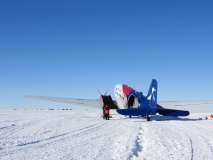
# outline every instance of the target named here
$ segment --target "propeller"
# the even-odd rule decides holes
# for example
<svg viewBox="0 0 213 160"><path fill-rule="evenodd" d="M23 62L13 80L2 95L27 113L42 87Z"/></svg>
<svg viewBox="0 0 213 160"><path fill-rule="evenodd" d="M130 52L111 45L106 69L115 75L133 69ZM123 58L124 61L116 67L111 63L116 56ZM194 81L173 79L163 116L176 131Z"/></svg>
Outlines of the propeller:
<svg viewBox="0 0 213 160"><path fill-rule="evenodd" d="M106 95L109 90L109 88L105 93L104 95ZM96 90L98 91L100 95L102 95L99 91L100 90Z"/></svg>
<svg viewBox="0 0 213 160"><path fill-rule="evenodd" d="M101 101L102 97L101 98L102 95L99 90L97 90L100 95L100 98L96 100L99 100L100 99ZM104 96L106 96L107 93L109 89L105 92Z"/></svg>
<svg viewBox="0 0 213 160"><path fill-rule="evenodd" d="M102 95L99 91L100 90L96 90L98 91L100 95Z"/></svg>

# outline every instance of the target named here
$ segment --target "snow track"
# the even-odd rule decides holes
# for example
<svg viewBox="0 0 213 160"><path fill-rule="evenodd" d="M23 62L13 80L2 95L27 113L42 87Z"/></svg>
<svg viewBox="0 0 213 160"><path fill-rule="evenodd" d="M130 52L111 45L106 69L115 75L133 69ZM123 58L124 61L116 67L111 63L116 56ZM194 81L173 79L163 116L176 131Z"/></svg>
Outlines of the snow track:
<svg viewBox="0 0 213 160"><path fill-rule="evenodd" d="M0 113L0 159L75 159L117 159L184 159L189 160L204 159L208 160L213 159L213 129L211 126L213 125L213 121L207 120L199 121L195 120L187 121L176 120L170 121L157 121L147 122L144 119L136 118L129 119L119 115L113 115L112 119L107 121L100 118L101 113L83 112L76 113L72 111L5 111Z"/></svg>

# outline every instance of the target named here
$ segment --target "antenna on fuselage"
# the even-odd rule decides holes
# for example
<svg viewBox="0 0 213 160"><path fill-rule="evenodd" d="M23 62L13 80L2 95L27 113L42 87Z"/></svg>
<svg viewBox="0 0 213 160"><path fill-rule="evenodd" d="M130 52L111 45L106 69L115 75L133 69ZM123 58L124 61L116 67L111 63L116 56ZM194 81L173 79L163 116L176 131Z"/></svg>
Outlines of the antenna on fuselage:
<svg viewBox="0 0 213 160"><path fill-rule="evenodd" d="M140 91L138 92L143 95L144 92Z"/></svg>

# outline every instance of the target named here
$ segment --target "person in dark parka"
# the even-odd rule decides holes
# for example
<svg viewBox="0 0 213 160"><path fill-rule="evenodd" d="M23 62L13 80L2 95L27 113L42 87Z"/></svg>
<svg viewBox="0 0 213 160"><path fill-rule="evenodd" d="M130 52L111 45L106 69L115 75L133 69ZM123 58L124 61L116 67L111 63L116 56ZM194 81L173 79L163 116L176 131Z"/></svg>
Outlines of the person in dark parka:
<svg viewBox="0 0 213 160"><path fill-rule="evenodd" d="M108 105L106 104L105 108L104 109L105 116L106 120L109 120L109 115L110 109Z"/></svg>

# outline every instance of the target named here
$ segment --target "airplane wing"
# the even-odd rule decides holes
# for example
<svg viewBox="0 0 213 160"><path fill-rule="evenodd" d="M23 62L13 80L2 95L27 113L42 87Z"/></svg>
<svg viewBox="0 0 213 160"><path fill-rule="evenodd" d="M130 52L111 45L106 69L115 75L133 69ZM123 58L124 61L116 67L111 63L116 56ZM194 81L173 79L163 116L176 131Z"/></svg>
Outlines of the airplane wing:
<svg viewBox="0 0 213 160"><path fill-rule="evenodd" d="M198 106L209 105L213 105L213 101L209 100L205 100L207 101L158 101L158 105L162 106L161 107L173 109L177 109L182 107L193 106Z"/></svg>
<svg viewBox="0 0 213 160"><path fill-rule="evenodd" d="M42 100L51 101L70 104L81 106L84 106L98 108L102 108L103 106L103 102L99 100L82 99L72 98L63 98L55 97L37 96L27 95L23 97L28 98ZM158 108L160 107L172 109L178 109L183 108L189 106L198 106L209 105L213 105L213 101L207 100L205 101L158 101Z"/></svg>
<svg viewBox="0 0 213 160"><path fill-rule="evenodd" d="M52 101L57 102L71 104L80 106L84 106L98 108L102 108L103 106L103 102L99 100L82 99L72 98L62 98L54 97L38 96L27 95L23 97L28 98L40 100Z"/></svg>

